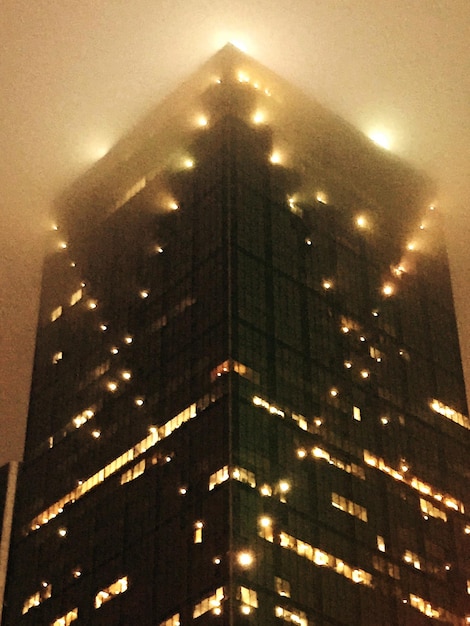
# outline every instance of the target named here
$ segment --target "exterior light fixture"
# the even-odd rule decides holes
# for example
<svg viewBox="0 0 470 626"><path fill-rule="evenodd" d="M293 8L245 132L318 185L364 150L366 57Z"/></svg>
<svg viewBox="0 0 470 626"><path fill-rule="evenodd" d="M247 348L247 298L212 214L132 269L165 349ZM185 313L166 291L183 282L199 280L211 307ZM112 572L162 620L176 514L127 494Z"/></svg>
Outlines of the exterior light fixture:
<svg viewBox="0 0 470 626"><path fill-rule="evenodd" d="M237 556L237 560L238 564L244 568L248 568L249 567L253 564L254 560L253 554L247 551L240 551Z"/></svg>

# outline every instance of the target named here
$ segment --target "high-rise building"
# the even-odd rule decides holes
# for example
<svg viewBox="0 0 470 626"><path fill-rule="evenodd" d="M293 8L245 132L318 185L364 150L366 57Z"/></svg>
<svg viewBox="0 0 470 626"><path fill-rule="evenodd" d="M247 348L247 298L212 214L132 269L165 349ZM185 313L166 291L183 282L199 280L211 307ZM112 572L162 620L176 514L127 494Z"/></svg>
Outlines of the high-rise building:
<svg viewBox="0 0 470 626"><path fill-rule="evenodd" d="M227 46L153 112L62 196L58 204L55 249L45 260L40 314L24 462L20 475L4 625L182 626L197 625L399 626L462 625L470 623L470 473L468 417L447 259L430 181L232 46Z"/></svg>

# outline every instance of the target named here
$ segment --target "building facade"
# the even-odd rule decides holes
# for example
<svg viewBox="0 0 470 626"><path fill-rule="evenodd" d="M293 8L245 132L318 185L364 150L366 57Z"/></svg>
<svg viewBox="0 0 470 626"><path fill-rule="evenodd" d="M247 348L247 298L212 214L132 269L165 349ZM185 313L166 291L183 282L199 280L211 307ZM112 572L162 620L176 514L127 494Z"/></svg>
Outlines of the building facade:
<svg viewBox="0 0 470 626"><path fill-rule="evenodd" d="M6 625L184 626L188 625L413 626L470 624L469 420L467 410L447 258L429 184L425 178L365 139L360 133L228 45L62 196L52 237L56 248L45 260L41 304L24 463L20 474L4 621Z"/></svg>

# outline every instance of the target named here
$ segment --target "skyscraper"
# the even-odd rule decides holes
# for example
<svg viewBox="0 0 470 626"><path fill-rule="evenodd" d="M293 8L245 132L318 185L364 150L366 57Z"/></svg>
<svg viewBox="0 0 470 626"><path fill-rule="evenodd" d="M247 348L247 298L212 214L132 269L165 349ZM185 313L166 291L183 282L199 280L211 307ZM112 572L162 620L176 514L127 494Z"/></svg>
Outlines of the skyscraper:
<svg viewBox="0 0 470 626"><path fill-rule="evenodd" d="M467 411L447 258L428 180L232 46L227 46L141 123L59 199L53 240L56 248L45 260L40 314L24 462L19 484L4 624L185 626L191 624L337 626L423 626L434 622L459 626L470 623L469 419Z"/></svg>

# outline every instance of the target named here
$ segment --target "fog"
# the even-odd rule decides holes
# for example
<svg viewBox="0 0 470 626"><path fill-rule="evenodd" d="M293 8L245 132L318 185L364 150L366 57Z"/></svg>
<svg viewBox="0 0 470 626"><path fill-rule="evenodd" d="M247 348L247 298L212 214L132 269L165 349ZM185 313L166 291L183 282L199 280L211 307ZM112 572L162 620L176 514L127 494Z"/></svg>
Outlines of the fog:
<svg viewBox="0 0 470 626"><path fill-rule="evenodd" d="M390 139L390 150L425 171L438 182L437 209L445 218L465 368L470 380L470 312L466 309L470 294L470 256L467 250L470 226L467 203L470 193L470 3L466 0L362 0L225 1L157 0L2 0L0 23L0 74L3 96L0 106L1 255L0 276L0 373L0 462L21 457L33 354L43 243L52 220L51 206L58 193L106 152L139 119L229 40L245 46L248 53L303 91L337 112L366 133L381 132Z"/></svg>

